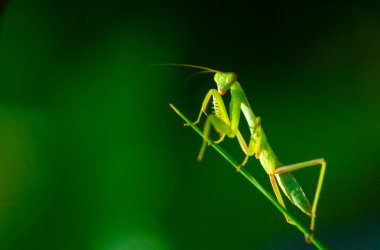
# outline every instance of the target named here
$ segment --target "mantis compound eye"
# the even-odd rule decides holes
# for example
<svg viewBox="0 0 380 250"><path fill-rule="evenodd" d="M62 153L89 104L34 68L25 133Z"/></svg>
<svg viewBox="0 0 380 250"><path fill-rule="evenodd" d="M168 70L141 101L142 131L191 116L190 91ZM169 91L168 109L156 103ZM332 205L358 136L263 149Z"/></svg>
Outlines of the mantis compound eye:
<svg viewBox="0 0 380 250"><path fill-rule="evenodd" d="M226 75L227 81L229 85L231 85L237 80L237 76L236 73L230 72L232 73L225 73Z"/></svg>

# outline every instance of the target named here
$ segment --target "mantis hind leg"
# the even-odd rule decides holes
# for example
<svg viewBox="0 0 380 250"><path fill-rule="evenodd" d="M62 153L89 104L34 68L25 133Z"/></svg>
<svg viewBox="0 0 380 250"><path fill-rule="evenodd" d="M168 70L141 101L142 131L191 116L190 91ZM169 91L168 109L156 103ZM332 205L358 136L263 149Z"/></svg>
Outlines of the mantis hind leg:
<svg viewBox="0 0 380 250"><path fill-rule="evenodd" d="M326 161L322 158L323 159L318 159L304 162L291 165L285 166L278 168L275 170L275 174L281 174L289 172L303 168L319 165L321 165L321 168L319 176L316 190L312 206L310 213L311 219L310 227L311 233L311 235L305 235L305 239L309 244L313 240L315 228L315 224L316 212L320 194L323 183L324 176L326 168Z"/></svg>
<svg viewBox="0 0 380 250"><path fill-rule="evenodd" d="M277 199L280 204L281 205L286 209L285 203L284 202L280 191L277 184L276 180L274 176L274 174L269 174L271 184L274 191L275 195ZM294 225L294 223L284 214L286 221L290 224Z"/></svg>

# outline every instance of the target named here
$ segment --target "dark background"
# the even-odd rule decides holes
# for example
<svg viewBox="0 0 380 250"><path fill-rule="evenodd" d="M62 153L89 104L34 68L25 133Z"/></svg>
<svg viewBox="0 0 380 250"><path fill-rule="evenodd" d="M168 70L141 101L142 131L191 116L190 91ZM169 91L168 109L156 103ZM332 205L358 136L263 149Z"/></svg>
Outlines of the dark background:
<svg viewBox="0 0 380 250"><path fill-rule="evenodd" d="M380 93L380 24L379 5L360 2L325 3L314 1L290 2L251 2L249 6L237 0L226 3L197 1L176 2L70 1L8 1L1 17L0 52L0 249L314 249L304 242L302 234L288 223L270 202L241 176L213 149L207 149L203 162L197 163L196 158L202 139L190 129L182 126L182 120L167 106L171 101L191 119L195 119L207 90L214 87L211 75L191 76L198 71L184 68L151 66L158 63L187 63L236 72L256 114L260 115L270 143L282 162L287 164L324 157L328 165L317 214L317 237L332 249L374 249L380 247L379 157ZM294 173L310 198L313 194L319 169L315 167ZM251 159L246 167L270 191L269 180L256 160ZM220 145L239 161L244 157L236 140L227 139ZM287 202L290 211L306 225L309 219ZM242 129L247 136L246 126L242 121Z"/></svg>

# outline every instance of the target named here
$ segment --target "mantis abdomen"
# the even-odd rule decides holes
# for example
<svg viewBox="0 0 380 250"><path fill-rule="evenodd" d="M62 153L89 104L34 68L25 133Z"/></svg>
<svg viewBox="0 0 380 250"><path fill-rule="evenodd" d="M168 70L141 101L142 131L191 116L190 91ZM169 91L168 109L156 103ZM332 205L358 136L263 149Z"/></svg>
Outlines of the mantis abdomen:
<svg viewBox="0 0 380 250"><path fill-rule="evenodd" d="M296 206L302 211L310 216L311 216L311 205L300 185L294 176L290 173L284 173L282 174L276 174L275 176L282 190L292 203Z"/></svg>

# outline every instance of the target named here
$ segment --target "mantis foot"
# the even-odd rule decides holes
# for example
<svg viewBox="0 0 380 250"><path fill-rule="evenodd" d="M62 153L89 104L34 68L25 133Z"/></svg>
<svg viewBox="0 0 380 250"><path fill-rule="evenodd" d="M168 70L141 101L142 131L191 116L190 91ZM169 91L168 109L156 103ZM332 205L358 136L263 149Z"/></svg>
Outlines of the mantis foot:
<svg viewBox="0 0 380 250"><path fill-rule="evenodd" d="M309 244L311 244L314 238L314 231L312 230L310 235L309 236L305 235L305 241Z"/></svg>

